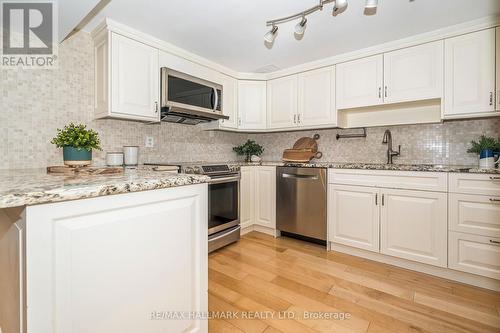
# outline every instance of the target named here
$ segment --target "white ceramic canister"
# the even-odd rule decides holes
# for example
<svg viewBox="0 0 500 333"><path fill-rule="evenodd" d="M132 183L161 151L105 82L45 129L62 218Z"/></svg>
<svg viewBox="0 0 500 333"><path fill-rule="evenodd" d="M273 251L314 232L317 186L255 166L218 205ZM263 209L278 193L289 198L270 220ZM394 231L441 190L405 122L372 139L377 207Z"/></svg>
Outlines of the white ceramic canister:
<svg viewBox="0 0 500 333"><path fill-rule="evenodd" d="M137 146L125 146L123 147L124 157L124 164L127 166L134 166L138 164L138 153L139 147Z"/></svg>
<svg viewBox="0 0 500 333"><path fill-rule="evenodd" d="M106 165L109 166L123 166L124 162L124 153L122 152L108 152L106 155Z"/></svg>

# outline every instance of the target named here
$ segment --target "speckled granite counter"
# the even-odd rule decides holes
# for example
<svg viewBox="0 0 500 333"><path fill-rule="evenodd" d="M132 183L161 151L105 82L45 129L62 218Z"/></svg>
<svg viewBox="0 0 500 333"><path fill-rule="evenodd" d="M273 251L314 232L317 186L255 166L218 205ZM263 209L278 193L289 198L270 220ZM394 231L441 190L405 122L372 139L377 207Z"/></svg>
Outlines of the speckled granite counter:
<svg viewBox="0 0 500 333"><path fill-rule="evenodd" d="M476 166L465 166L443 165L415 164L411 164L407 165L403 164L393 164L359 163L320 162L300 163L289 163L274 161L264 161L259 163L247 162L231 162L228 164L235 166L250 166L254 165L273 166L283 166L306 167L319 167L341 169L353 169L376 170L410 171L437 172L447 172L470 173L500 174L500 169L480 169Z"/></svg>
<svg viewBox="0 0 500 333"><path fill-rule="evenodd" d="M80 199L116 194L174 187L208 182L210 178L203 175L194 175L178 174L159 171L153 171L147 168L127 169L123 174L113 175L90 175L85 176L79 175L75 176L47 174L45 169L11 170L0 170L0 208L4 208Z"/></svg>

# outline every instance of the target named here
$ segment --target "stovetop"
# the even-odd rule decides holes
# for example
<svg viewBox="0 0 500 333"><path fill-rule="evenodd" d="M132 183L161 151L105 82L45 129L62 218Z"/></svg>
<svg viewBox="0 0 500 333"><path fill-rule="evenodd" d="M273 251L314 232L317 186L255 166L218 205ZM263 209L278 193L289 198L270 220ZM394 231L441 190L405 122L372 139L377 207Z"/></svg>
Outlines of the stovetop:
<svg viewBox="0 0 500 333"><path fill-rule="evenodd" d="M164 166L178 166L181 173L198 174L213 175L219 175L232 174L237 172L227 164L208 162L160 162L158 163L145 163L145 165Z"/></svg>

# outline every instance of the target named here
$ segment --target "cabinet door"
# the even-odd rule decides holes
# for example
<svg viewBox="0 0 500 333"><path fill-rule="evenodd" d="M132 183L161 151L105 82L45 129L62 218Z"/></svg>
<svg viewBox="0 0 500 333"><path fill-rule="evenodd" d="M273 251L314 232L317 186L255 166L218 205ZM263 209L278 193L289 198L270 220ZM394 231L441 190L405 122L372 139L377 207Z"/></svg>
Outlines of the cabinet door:
<svg viewBox="0 0 500 333"><path fill-rule="evenodd" d="M447 266L447 193L382 189L381 205L380 247L381 253L424 263L443 267Z"/></svg>
<svg viewBox="0 0 500 333"><path fill-rule="evenodd" d="M296 126L297 120L297 75L293 75L273 80L267 81L267 108L269 128L288 128Z"/></svg>
<svg viewBox="0 0 500 333"><path fill-rule="evenodd" d="M328 202L328 219L329 241L367 250L377 252L379 251L379 211L380 197L378 189L367 187L349 186L329 185Z"/></svg>
<svg viewBox="0 0 500 333"><path fill-rule="evenodd" d="M229 119L220 120L221 127L234 129L238 127L237 98L238 81L230 77L223 77L223 93L222 100L223 114L229 116Z"/></svg>
<svg viewBox="0 0 500 333"><path fill-rule="evenodd" d="M443 41L439 41L386 53L384 55L384 102L389 103L413 101L437 98L442 98L443 92Z"/></svg>
<svg viewBox="0 0 500 333"><path fill-rule="evenodd" d="M298 120L299 126L332 125L336 125L335 92L335 71L334 66L301 73L298 78L298 84L299 116Z"/></svg>
<svg viewBox="0 0 500 333"><path fill-rule="evenodd" d="M496 104L496 111L500 111L500 27L497 27L496 30L496 92L495 96Z"/></svg>
<svg viewBox="0 0 500 333"><path fill-rule="evenodd" d="M259 166L255 168L255 224L261 225L272 229L276 229L276 168L267 166Z"/></svg>
<svg viewBox="0 0 500 333"><path fill-rule="evenodd" d="M254 167L241 167L240 192L240 220L242 229L254 223L254 215L255 204L254 200L255 196L255 176Z"/></svg>
<svg viewBox="0 0 500 333"><path fill-rule="evenodd" d="M377 105L383 103L382 91L383 79L383 55L376 55L336 65L336 99L337 109L343 109Z"/></svg>
<svg viewBox="0 0 500 333"><path fill-rule="evenodd" d="M238 127L241 129L266 129L266 81L238 81L238 104L239 120Z"/></svg>
<svg viewBox="0 0 500 333"><path fill-rule="evenodd" d="M444 116L464 115L491 112L495 110L494 100L495 84L495 29L489 29L444 40L445 41L445 77Z"/></svg>
<svg viewBox="0 0 500 333"><path fill-rule="evenodd" d="M160 72L158 62L158 50L152 47L128 38L113 33L111 39L111 115L125 118L143 120L159 120L159 79Z"/></svg>
<svg viewBox="0 0 500 333"><path fill-rule="evenodd" d="M38 332L63 332L82 333L89 332L88 324L92 323L92 332L154 333L159 332L208 332L207 321L196 317L179 320L151 320L155 312L161 309L195 312L208 310L207 241L208 224L207 184L195 185L125 194L44 205L26 207L26 250L27 326Z"/></svg>

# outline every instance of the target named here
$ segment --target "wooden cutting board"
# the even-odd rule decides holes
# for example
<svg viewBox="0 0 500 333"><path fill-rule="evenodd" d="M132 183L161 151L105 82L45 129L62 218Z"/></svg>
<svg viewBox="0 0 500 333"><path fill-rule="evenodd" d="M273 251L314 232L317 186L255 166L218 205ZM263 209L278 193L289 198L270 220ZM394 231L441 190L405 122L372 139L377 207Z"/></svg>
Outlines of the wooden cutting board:
<svg viewBox="0 0 500 333"><path fill-rule="evenodd" d="M123 167L80 167L58 166L48 166L47 169L47 173L52 174L80 175L94 175L115 174L119 174L123 173Z"/></svg>
<svg viewBox="0 0 500 333"><path fill-rule="evenodd" d="M297 150L302 149L311 149L315 154L318 150L318 145L316 140L318 140L320 135L316 134L312 137L314 138L307 137L303 137L297 140L292 148Z"/></svg>

